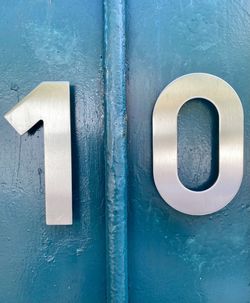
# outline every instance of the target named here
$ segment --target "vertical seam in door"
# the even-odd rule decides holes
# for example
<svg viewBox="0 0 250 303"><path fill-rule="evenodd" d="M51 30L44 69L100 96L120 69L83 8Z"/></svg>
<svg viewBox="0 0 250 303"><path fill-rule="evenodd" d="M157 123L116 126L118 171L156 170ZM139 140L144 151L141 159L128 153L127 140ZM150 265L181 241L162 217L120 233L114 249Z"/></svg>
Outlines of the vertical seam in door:
<svg viewBox="0 0 250 303"><path fill-rule="evenodd" d="M128 299L127 257L127 122L125 72L125 0L104 0L104 72L105 94L105 187L106 209L106 240L107 262L107 301L113 303L126 303Z"/></svg>

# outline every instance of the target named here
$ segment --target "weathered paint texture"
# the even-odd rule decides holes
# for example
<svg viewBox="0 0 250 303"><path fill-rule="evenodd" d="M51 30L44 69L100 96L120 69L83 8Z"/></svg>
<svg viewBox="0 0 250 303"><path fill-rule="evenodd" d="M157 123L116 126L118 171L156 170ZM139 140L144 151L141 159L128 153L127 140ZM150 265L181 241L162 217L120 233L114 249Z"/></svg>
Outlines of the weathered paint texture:
<svg viewBox="0 0 250 303"><path fill-rule="evenodd" d="M104 30L105 44L105 119L106 123L105 132L105 149L106 187L106 213L107 263L107 301L111 303L127 303L127 202L127 123L125 89L125 5L123 0L104 0L105 20L105 26Z"/></svg>
<svg viewBox="0 0 250 303"><path fill-rule="evenodd" d="M186 303L247 303L250 299L250 255L249 251L250 239L250 202L249 198L250 170L249 160L250 154L250 92L249 88L250 78L250 2L221 0L204 1L194 0L152 0L148 1L136 0L129 0L127 8L128 42L127 55L129 68L128 77L127 100L128 104L129 166L128 254L129 264L129 302ZM176 212L162 200L154 185L152 173L152 147L151 117L154 103L162 89L173 80L181 75L195 72L205 72L219 76L231 84L240 96L245 112L245 173L240 191L233 201L223 210L213 215L201 217L193 217ZM217 139L216 114L210 106L198 100L186 104L182 109L179 116L179 175L185 185L194 189L204 189L216 180L218 155L216 151Z"/></svg>
<svg viewBox="0 0 250 303"><path fill-rule="evenodd" d="M0 250L0 302L13 303L78 303L82 302L185 303L248 303L250 296L250 260L249 256L250 230L250 204L249 200L250 168L250 90L250 1L213 0L209 1L193 0L127 0L126 5L126 36L125 31L125 0L73 0L69 1L49 0L2 0L0 14ZM240 191L234 200L223 210L210 216L192 217L176 212L161 199L154 185L152 174L152 146L151 117L154 103L162 89L175 78L190 72L204 72L217 75L232 85L241 98L245 113L245 173ZM21 138L2 117L19 100L44 80L66 80L71 82L74 225L70 227L45 226L44 191L43 132L40 124ZM198 190L209 187L215 180L218 172L218 116L210 105L199 100L185 104L180 113L178 130L179 154L179 177L187 187ZM126 129L126 93L128 114L128 135ZM128 179L126 164L127 157L126 142L128 136ZM127 269L127 219L128 223L128 274ZM127 87L125 95L125 70L127 70ZM127 186L128 190L129 209L127 218ZM125 35L127 46L125 55Z"/></svg>
<svg viewBox="0 0 250 303"><path fill-rule="evenodd" d="M68 1L50 0L2 0L0 6L0 160L0 303L55 303L106 302L105 234L104 185L104 144L103 140L104 126L103 85L103 3L98 0L74 0ZM63 80L70 81L71 87L73 179L73 202L74 222L73 226L45 226L43 141L43 128L36 129L20 137L4 118L4 114L41 82L46 80L57 81Z"/></svg>

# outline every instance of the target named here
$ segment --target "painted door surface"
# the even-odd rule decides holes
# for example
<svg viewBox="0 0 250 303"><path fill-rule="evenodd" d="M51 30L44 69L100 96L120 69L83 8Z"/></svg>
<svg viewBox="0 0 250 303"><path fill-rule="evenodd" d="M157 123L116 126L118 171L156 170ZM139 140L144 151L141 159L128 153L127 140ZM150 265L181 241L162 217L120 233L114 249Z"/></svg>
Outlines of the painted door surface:
<svg viewBox="0 0 250 303"><path fill-rule="evenodd" d="M0 237L1 241L0 254L0 302L11 303L58 302L105 302L105 252L104 211L103 110L103 76L102 72L103 34L103 10L101 1L76 0L70 1L29 0L21 1L4 1L0 3L0 129L0 157ZM28 133L21 136L4 120L3 115L8 111L22 98L43 81L61 81L70 81L71 87L72 131L74 224L70 226L45 226L43 127L37 127Z"/></svg>
<svg viewBox="0 0 250 303"><path fill-rule="evenodd" d="M128 4L128 48L127 53L129 70L127 88L129 127L129 214L128 218L129 244L129 295L131 302L150 302L213 303L217 302L246 303L250 301L249 242L250 238L249 162L250 148L249 144L250 58L250 3L246 1L198 1L194 0L180 1L172 1L158 0L152 1L130 0ZM196 72L204 72L213 74L222 78L232 85L239 95L243 104L245 116L245 149L244 176L241 188L237 196L226 208L212 215L194 217L177 212L167 205L161 198L154 185L152 174L152 143L151 116L155 101L164 87L179 76ZM217 173L218 121L213 108L200 100L194 100L184 106L179 114L179 176L186 187L199 190L209 187L215 180Z"/></svg>
<svg viewBox="0 0 250 303"><path fill-rule="evenodd" d="M249 1L153 0L70 0L3 0L0 4L0 259L0 303L78 303L82 302L141 303L218 303L250 303L250 202L249 198L250 154L249 136L250 132L250 5ZM213 215L192 217L176 211L163 201L154 185L152 163L152 111L157 98L164 87L179 76L196 72L211 73L224 79L235 89L242 101L245 116L244 177L239 193L227 207ZM70 81L71 99L73 191L73 226L49 226L45 225L44 160L43 128L40 123L27 133L20 137L2 116L42 81L63 81ZM178 120L179 177L185 186L194 190L204 190L214 183L218 174L218 114L211 104L203 100L192 100L181 109Z"/></svg>

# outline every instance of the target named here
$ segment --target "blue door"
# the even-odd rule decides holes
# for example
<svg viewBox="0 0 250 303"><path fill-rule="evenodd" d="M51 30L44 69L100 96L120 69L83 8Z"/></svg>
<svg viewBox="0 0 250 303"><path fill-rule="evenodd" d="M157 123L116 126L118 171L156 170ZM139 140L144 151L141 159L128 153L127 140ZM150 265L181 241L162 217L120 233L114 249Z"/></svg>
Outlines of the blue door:
<svg viewBox="0 0 250 303"><path fill-rule="evenodd" d="M105 302L106 291L105 278L106 273L105 266L104 176L103 135L104 129L103 110L103 74L102 67L103 45L103 10L101 1L76 0L70 1L53 1L46 0L4 1L0 5L0 97L0 164L0 202L0 236L1 240L0 257L0 302L10 303L59 302ZM4 120L3 115L39 84L43 81L63 81L70 81L71 87L73 192L74 222L73 226L46 226L45 221L44 168L43 127L38 125L28 133L21 136Z"/></svg>
<svg viewBox="0 0 250 303"><path fill-rule="evenodd" d="M250 27L249 18L250 6L248 1L167 1L163 0L147 1L134 0L128 2L128 46L127 53L129 70L127 95L129 124L129 214L128 219L129 251L129 295L131 302L149 302L214 303L218 302L245 303L250 301L249 242L250 238L249 161L250 149L249 142L250 60ZM243 105L245 117L245 146L244 175L242 185L235 199L224 209L211 215L194 217L177 212L167 205L160 196L155 187L152 175L152 145L151 116L155 101L164 87L179 76L196 72L203 72L213 74L222 78L232 85L240 97ZM181 109L178 120L179 176L185 186L194 190L202 190L211 186L214 182L218 173L218 117L211 105L201 100L192 100Z"/></svg>
<svg viewBox="0 0 250 303"><path fill-rule="evenodd" d="M245 303L250 302L250 262L249 253L250 233L249 166L250 102L250 5L248 1L144 0L73 0L69 1L49 0L3 0L0 4L0 259L0 303L78 303L83 302L142 303ZM219 212L205 216L189 216L174 210L161 198L154 184L152 166L152 111L157 98L164 87L179 76L195 72L209 73L225 79L237 92L243 104L245 118L244 175L240 190L231 203ZM70 82L72 135L73 201L73 226L49 226L45 225L44 154L43 126L38 124L22 137L4 120L4 114L41 82L62 80ZM204 100L196 99L185 104L178 116L178 170L181 181L188 188L199 191L211 187L218 175L218 113L212 105Z"/></svg>

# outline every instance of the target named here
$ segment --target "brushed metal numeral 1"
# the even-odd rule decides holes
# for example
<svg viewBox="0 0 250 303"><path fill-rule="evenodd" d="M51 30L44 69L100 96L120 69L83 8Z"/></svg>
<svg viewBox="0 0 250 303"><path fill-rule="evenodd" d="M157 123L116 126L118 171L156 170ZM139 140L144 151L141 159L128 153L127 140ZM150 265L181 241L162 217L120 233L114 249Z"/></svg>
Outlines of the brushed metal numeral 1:
<svg viewBox="0 0 250 303"><path fill-rule="evenodd" d="M170 83L161 93L155 104L153 115L153 166L154 180L157 188L161 196L167 203L180 212L192 215L204 215L213 213L223 208L231 201L238 191L241 184L243 172L243 111L240 99L232 87L226 82L220 78L209 74L195 73L183 76ZM177 166L177 116L180 109L184 103L195 98L201 98L206 99L213 103L217 110L219 115L219 173L218 178L214 184L206 190L198 192L187 189L179 180Z"/></svg>
<svg viewBox="0 0 250 303"><path fill-rule="evenodd" d="M68 82L42 82L29 94L20 102L4 115L7 120L15 129L21 135L26 132L39 121L42 120L44 124L45 182L46 216L46 223L49 225L68 225L72 224L72 179L71 156L71 134L70 111L70 95Z"/></svg>

